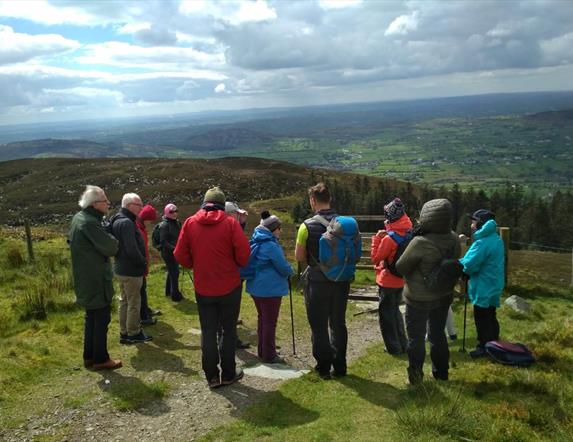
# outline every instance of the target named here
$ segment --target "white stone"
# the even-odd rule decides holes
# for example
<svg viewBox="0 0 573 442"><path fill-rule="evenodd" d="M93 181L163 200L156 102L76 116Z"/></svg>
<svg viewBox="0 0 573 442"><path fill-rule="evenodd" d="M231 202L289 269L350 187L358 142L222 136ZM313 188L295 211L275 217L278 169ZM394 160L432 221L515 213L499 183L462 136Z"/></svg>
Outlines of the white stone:
<svg viewBox="0 0 573 442"><path fill-rule="evenodd" d="M244 368L244 373L250 376L255 376L270 379L276 379L283 380L296 378L300 377L309 372L309 370L304 370L296 369L286 364L267 364L261 363L252 367Z"/></svg>
<svg viewBox="0 0 573 442"><path fill-rule="evenodd" d="M506 299L504 303L515 311L522 313L526 313L530 312L531 308L530 304L522 298L516 295L513 295Z"/></svg>

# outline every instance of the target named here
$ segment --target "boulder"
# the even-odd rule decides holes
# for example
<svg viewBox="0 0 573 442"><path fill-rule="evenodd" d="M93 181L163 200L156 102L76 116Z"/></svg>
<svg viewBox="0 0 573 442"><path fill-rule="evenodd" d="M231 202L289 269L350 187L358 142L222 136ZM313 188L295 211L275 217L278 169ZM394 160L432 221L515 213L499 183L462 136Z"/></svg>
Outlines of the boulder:
<svg viewBox="0 0 573 442"><path fill-rule="evenodd" d="M524 299L516 295L513 295L505 300L505 304L511 308L515 311L521 313L529 313L531 310L531 305Z"/></svg>

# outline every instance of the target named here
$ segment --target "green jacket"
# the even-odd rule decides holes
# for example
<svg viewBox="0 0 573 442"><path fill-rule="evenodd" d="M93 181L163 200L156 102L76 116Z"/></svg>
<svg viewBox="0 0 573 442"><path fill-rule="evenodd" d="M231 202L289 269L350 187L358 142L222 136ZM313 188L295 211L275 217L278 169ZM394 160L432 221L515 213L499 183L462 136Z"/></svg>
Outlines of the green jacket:
<svg viewBox="0 0 573 442"><path fill-rule="evenodd" d="M461 249L457 235L451 230L452 218L451 204L445 198L428 201L423 207L420 216L421 235L413 238L396 264L397 270L404 276L405 284L403 294L407 303L432 309L451 298L452 291L446 293L428 289L425 279L441 261L443 257L458 259L461 253Z"/></svg>
<svg viewBox="0 0 573 442"><path fill-rule="evenodd" d="M89 207L80 211L73 217L68 239L70 245L76 302L87 310L103 308L111 304L114 295L113 282L113 274L109 258L118 252L118 241L104 230L102 224L103 214L92 207Z"/></svg>

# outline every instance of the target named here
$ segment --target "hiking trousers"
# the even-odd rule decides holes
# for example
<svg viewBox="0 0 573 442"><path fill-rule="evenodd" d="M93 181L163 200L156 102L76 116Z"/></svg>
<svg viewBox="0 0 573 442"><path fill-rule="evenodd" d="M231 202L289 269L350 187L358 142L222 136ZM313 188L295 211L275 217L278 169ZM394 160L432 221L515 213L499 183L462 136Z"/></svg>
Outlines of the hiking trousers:
<svg viewBox="0 0 573 442"><path fill-rule="evenodd" d="M487 342L497 340L499 339L500 326L496 316L496 307L492 306L485 308L474 305L474 321L476 326L478 343L483 348Z"/></svg>
<svg viewBox="0 0 573 442"><path fill-rule="evenodd" d="M379 323L381 332L385 345L386 349L389 354L397 354L404 353L407 348L407 341L404 323L403 316L399 309L399 305L402 298L402 288L386 288L379 286L379 293L380 301L378 310L379 316Z"/></svg>
<svg viewBox="0 0 573 442"><path fill-rule="evenodd" d="M235 354L237 335L236 327L240 311L242 283L236 288L224 296L205 296L195 293L201 329L202 367L208 382L215 379L230 380L234 378L236 369ZM217 342L217 332L220 323L222 330L222 335L220 347Z"/></svg>
<svg viewBox="0 0 573 442"><path fill-rule="evenodd" d="M179 265L175 259L172 253L163 253L163 251L161 255L164 261L167 268L167 272L165 286L165 295L171 297L172 300L181 300L182 295L179 289L179 278L180 272Z"/></svg>
<svg viewBox="0 0 573 442"><path fill-rule="evenodd" d="M449 350L445 330L446 319L448 314L449 304L444 304L432 309L423 309L407 304L405 317L408 336L408 344L407 351L409 362L408 372L411 384L421 381L423 377L423 366L426 352L425 341L426 330L428 327L428 339L430 347L430 356L432 363L432 374L437 379L444 380L448 380L449 356Z"/></svg>
<svg viewBox="0 0 573 442"><path fill-rule="evenodd" d="M143 282L143 276L136 277L117 275L120 287L120 295L119 318L120 332L122 335L135 336L141 332L141 320L140 316L141 304L141 289Z"/></svg>
<svg viewBox="0 0 573 442"><path fill-rule="evenodd" d="M94 309L86 310L85 315L84 340L84 347L83 356L84 360L92 360L94 364L98 364L106 362L110 359L107 349L107 338L108 328L111 318L111 306L109 305L99 309Z"/></svg>
<svg viewBox="0 0 573 442"><path fill-rule="evenodd" d="M350 283L346 281L342 282L320 281L307 281L305 288L305 301L308 320L311 328L313 356L317 362L316 369L321 375L329 374L332 366L336 374L346 374L347 366L346 356L348 335L345 319Z"/></svg>
<svg viewBox="0 0 573 442"><path fill-rule="evenodd" d="M258 336L258 356L265 362L270 362L277 356L276 347L276 329L282 298L283 297L262 297L252 296L254 302L257 310L258 316L257 332Z"/></svg>

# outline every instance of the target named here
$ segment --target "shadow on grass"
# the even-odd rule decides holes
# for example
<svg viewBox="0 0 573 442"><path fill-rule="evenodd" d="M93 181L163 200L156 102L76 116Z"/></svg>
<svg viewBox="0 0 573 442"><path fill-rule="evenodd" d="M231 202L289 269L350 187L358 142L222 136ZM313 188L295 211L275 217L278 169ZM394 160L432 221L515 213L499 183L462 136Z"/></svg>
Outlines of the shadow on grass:
<svg viewBox="0 0 573 442"><path fill-rule="evenodd" d="M197 371L190 368L185 365L185 361L180 357L172 353L167 351L163 348L152 344L137 344L138 353L131 358L130 362L134 369L139 372L144 371L151 372L149 371L160 370L167 372L177 372L186 375L196 375Z"/></svg>
<svg viewBox="0 0 573 442"><path fill-rule="evenodd" d="M198 314L197 306L193 299L194 298L186 297L184 299L179 302L173 304L174 308L187 315L192 315L197 316Z"/></svg>
<svg viewBox="0 0 573 442"><path fill-rule="evenodd" d="M400 407L403 402L403 398L404 390L401 390L389 384L374 381L351 374L337 380L346 387L355 391L359 394L359 396L375 405L394 410Z"/></svg>
<svg viewBox="0 0 573 442"><path fill-rule="evenodd" d="M526 299L550 299L548 298L559 299L569 301L573 301L573 292L570 290L564 290L546 286L537 286L509 285L505 291L509 296L516 295Z"/></svg>
<svg viewBox="0 0 573 442"><path fill-rule="evenodd" d="M122 411L135 410L144 415L156 416L168 413L171 409L163 400L168 389L168 385L162 381L147 384L136 377L125 376L116 371L98 372L103 377L98 383L99 388L111 397L116 408Z"/></svg>
<svg viewBox="0 0 573 442"><path fill-rule="evenodd" d="M316 420L320 417L319 413L299 405L279 391L266 392L255 389L239 382L230 386L224 387L214 390L215 393L226 398L235 408L230 414L257 427L267 427L282 428L293 427L307 424ZM254 403L254 406L248 406Z"/></svg>

